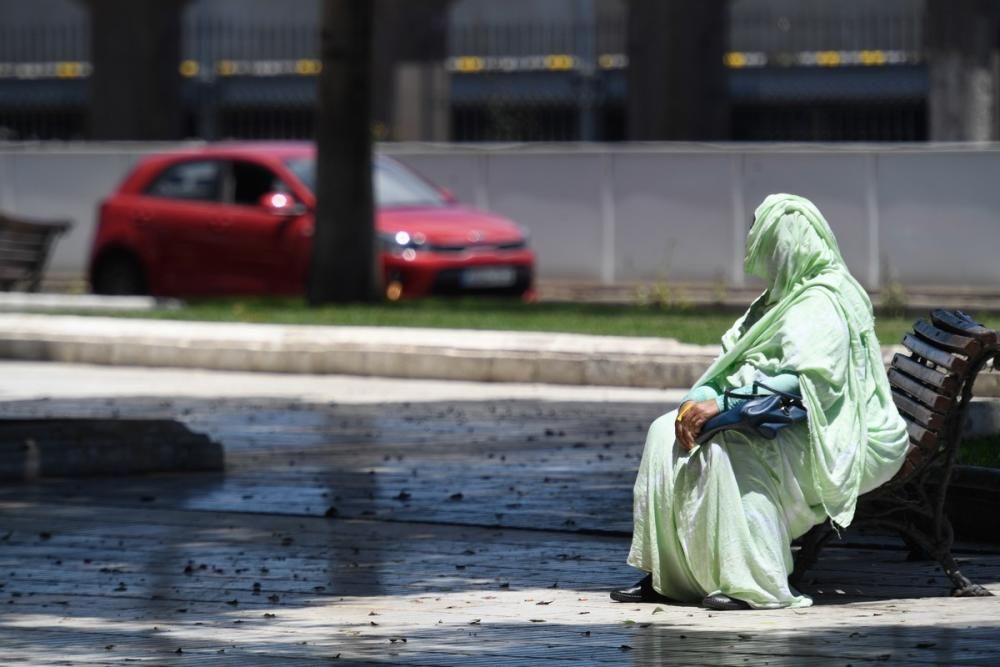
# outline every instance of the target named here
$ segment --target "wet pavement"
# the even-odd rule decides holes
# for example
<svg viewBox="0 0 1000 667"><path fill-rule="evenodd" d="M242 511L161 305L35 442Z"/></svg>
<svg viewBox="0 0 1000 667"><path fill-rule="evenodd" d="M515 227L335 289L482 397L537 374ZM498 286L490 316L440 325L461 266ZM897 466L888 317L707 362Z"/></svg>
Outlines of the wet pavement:
<svg viewBox="0 0 1000 667"><path fill-rule="evenodd" d="M438 665L651 664L1000 664L1000 598L952 599L936 563L909 562L898 540L849 534L844 545L826 550L805 588L818 602L812 609L718 613L681 605L621 605L608 602L607 590L637 578L623 562L628 546L632 484L646 426L671 403L570 399L543 389L525 399L423 401L431 390L412 384L413 400L329 403L266 397L266 387L241 386L242 398L196 398L164 380L162 396L78 396L53 378L48 392L28 367L19 367L35 384L30 398L21 398L12 373L3 375L0 415L174 418L225 444L226 472L42 482L0 487L0 665L194 664L289 665L346 664ZM1000 594L1000 553L985 546L963 545L958 554L966 574Z"/></svg>

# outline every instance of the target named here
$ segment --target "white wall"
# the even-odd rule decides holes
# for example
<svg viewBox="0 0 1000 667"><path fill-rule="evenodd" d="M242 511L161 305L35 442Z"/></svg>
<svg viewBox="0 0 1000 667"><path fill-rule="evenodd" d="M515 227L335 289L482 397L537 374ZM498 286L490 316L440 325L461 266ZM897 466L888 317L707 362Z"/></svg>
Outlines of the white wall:
<svg viewBox="0 0 1000 667"><path fill-rule="evenodd" d="M891 278L912 285L1000 284L1000 147L943 146L633 145L555 145L481 146L390 144L381 148L454 192L462 201L512 217L531 231L542 278L619 282L648 279L742 283L743 240L754 208L767 193L783 190L811 197L833 226L847 261L858 278L871 288ZM62 273L83 273L93 233L96 207L143 154L177 147L173 145L106 144L38 145L0 145L0 210L31 217L72 219L77 225L57 246L49 269Z"/></svg>

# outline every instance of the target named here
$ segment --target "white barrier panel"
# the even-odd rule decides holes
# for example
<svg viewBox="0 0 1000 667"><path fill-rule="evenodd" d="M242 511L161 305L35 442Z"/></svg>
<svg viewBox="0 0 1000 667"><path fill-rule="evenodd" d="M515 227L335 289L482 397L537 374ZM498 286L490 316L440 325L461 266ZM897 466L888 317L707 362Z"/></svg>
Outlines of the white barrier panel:
<svg viewBox="0 0 1000 667"><path fill-rule="evenodd" d="M753 210L766 194L780 190L811 197L833 225L848 264L863 283L874 288L890 279L913 285L1000 285L1000 221L1000 190L993 175L1000 173L1000 146L870 145L833 146L656 144L476 146L387 144L379 147L455 193L462 202L508 216L530 230L541 278L617 282L638 280L693 281L741 285L743 243ZM142 155L192 144L0 144L0 210L31 217L73 219L76 227L58 243L49 268L55 272L84 273L99 201L115 188Z"/></svg>

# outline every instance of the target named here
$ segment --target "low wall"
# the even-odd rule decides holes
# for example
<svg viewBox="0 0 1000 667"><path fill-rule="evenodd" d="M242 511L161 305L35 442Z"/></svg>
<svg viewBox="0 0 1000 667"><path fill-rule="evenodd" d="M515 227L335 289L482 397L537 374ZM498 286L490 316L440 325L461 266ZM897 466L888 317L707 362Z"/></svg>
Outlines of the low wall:
<svg viewBox="0 0 1000 667"><path fill-rule="evenodd" d="M812 198L834 227L850 269L871 289L893 279L910 285L1000 285L1000 263L996 257L1000 241L1000 190L993 181L1000 170L1000 145L864 145L822 146L711 144L512 145L494 146L387 144L379 148L454 191L461 200L511 217L531 230L541 278L615 282L651 280L745 284L742 268L743 241L755 206L768 192L791 191ZM94 230L94 218L99 199L114 189L134 163L146 153L176 148L182 144L0 144L0 210L36 217L72 218L77 227L57 245L49 270L64 273L82 273Z"/></svg>

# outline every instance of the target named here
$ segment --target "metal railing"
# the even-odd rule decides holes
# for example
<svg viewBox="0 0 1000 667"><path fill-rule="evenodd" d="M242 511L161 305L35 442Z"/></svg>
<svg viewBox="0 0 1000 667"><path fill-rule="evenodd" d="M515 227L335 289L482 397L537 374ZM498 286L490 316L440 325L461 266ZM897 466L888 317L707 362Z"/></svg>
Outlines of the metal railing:
<svg viewBox="0 0 1000 667"><path fill-rule="evenodd" d="M587 138L589 126L595 139L616 139L624 137L624 70L627 66L627 20L624 3L598 2L591 16L548 11L541 20L527 20L512 9L501 11L493 4L487 21L468 9L482 0L457 0L449 26L447 67L452 71L451 138L464 141L561 141ZM316 3L298 5L278 20L266 22L251 13L225 15L195 0L183 16L181 72L198 93L187 96L201 106L188 112L187 132L197 135L211 128L210 136L258 138L310 137L313 132L311 87L318 69L319 30L309 13ZM836 2L792 0L730 0L728 67L742 68L887 66L920 63L925 0L840 0ZM12 138L75 138L85 132L85 79L88 74L89 35L85 11L74 10L50 18L0 24L0 134ZM925 134L925 113L919 100L909 99L896 110L892 99L863 102L844 93L838 102L838 81L825 77L824 110L770 107L757 101L734 100L734 137L759 140L800 139L921 139ZM244 82L239 98L227 97L226 79ZM27 94L17 87L34 78L47 80ZM211 98L212 121L205 123L204 97ZM298 80L300 85L279 85L272 79Z"/></svg>

